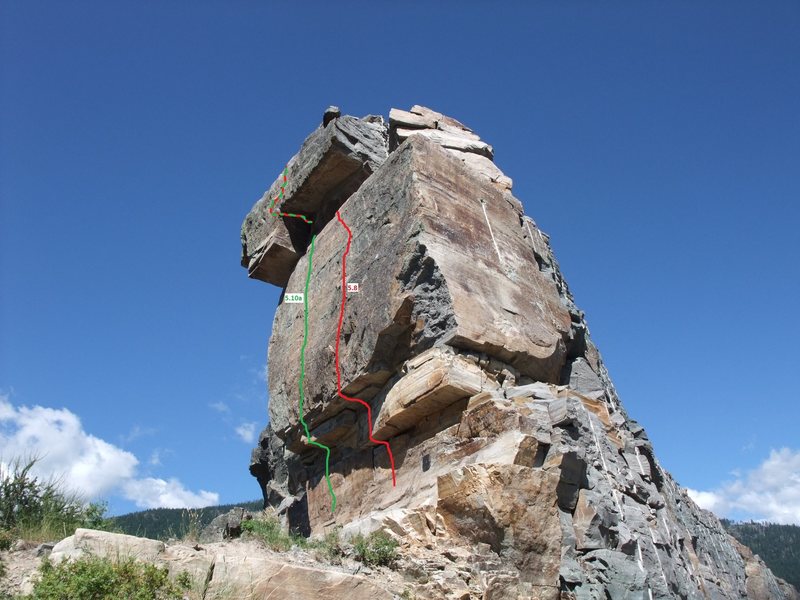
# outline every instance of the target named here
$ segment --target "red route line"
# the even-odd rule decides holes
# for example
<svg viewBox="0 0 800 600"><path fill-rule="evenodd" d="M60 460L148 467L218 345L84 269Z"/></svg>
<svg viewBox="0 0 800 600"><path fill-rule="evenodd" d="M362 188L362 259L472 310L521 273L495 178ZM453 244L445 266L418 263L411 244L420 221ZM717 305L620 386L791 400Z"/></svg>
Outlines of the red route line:
<svg viewBox="0 0 800 600"><path fill-rule="evenodd" d="M362 399L354 398L347 396L342 392L340 362L340 343L344 314L347 291L346 272L346 258L350 250L352 238L352 232L341 217L338 210L336 214L338 220L347 232L348 238L345 251L342 256L342 299L337 330L335 350L335 362L337 381L337 392L338 396L347 401L359 403L365 407L367 411L367 416L368 434L370 441L376 444L384 445L387 450L391 467L393 488L396 486L395 464L392 452L388 442L374 439L372 433L372 414L370 405Z"/></svg>
<svg viewBox="0 0 800 600"><path fill-rule="evenodd" d="M299 218L308 224L314 223L304 215L292 213L280 212L275 207L276 202L284 198L285 189L287 178L288 167L284 169L283 176L283 181L281 185L279 195L274 198L268 210L269 213L279 216Z"/></svg>

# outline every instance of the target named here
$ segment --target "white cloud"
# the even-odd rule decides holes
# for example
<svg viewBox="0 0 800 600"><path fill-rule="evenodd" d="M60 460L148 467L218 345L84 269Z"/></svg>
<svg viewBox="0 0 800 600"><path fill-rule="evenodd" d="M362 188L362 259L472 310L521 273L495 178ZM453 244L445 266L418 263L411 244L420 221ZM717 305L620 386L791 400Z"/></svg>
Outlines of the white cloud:
<svg viewBox="0 0 800 600"><path fill-rule="evenodd" d="M95 498L109 492L134 475L138 461L134 455L84 431L78 417L68 409L54 409L37 406L15 408L6 397L0 397L0 421L2 428L0 435L0 454L6 462L16 458L39 457L34 469L34 474L45 479L52 477L63 478L64 484L89 498Z"/></svg>
<svg viewBox="0 0 800 600"><path fill-rule="evenodd" d="M152 428L143 428L138 424L133 426L127 435L121 436L121 440L125 443L129 443L137 439L145 436L149 436L153 435L157 433L156 429Z"/></svg>
<svg viewBox="0 0 800 600"><path fill-rule="evenodd" d="M225 403L220 401L220 402L209 403L209 407L221 413L226 413L230 412L229 406Z"/></svg>
<svg viewBox="0 0 800 600"><path fill-rule="evenodd" d="M719 494L712 492L695 490L691 488L687 488L687 493L700 508L717 513L726 512L722 509L724 505L727 510L727 505Z"/></svg>
<svg viewBox="0 0 800 600"><path fill-rule="evenodd" d="M256 436L256 431L257 423L253 422L243 423L234 429L239 438L246 443L254 443Z"/></svg>
<svg viewBox="0 0 800 600"><path fill-rule="evenodd" d="M196 493L186 489L177 479L173 478L166 480L155 478L132 479L124 485L124 491L126 498L133 500L140 508L196 508L219 504L219 494L203 490Z"/></svg>
<svg viewBox="0 0 800 600"><path fill-rule="evenodd" d="M66 487L87 499L94 499L113 494L120 494L142 506L168 506L158 502L168 502L172 508L182 501L186 507L217 502L219 495L202 490L198 493L187 491L175 478L168 481L137 478L138 459L131 453L86 432L83 428L78 416L65 408L55 409L38 406L14 406L5 395L0 395L0 460L7 463L15 459L39 458L31 473L44 480L57 479ZM151 495L148 500L145 494L149 491Z"/></svg>
<svg viewBox="0 0 800 600"><path fill-rule="evenodd" d="M738 476L732 481L725 483L717 489L709 491L686 490L699 506L724 517L737 513L745 514L749 518L787 524L800 524L800 450L783 448L779 450L772 450L768 458L757 468Z"/></svg>

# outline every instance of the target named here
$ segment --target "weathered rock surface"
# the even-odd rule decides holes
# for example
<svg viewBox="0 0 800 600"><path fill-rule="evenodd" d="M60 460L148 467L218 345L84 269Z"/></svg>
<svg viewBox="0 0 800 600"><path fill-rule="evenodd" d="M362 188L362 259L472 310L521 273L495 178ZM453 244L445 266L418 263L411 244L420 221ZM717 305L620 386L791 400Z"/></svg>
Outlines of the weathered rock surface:
<svg viewBox="0 0 800 600"><path fill-rule="evenodd" d="M241 507L235 507L229 511L216 517L200 531L199 540L202 543L214 542L239 538L243 533L242 522L253 519L253 514Z"/></svg>
<svg viewBox="0 0 800 600"><path fill-rule="evenodd" d="M393 151L404 140L414 135L426 137L445 148L462 161L473 171L493 183L501 190L511 190L512 182L493 162L493 150L491 146L480 141L480 137L467 127L454 119L422 106L413 106L410 111L391 109L389 117L389 139L390 147Z"/></svg>
<svg viewBox="0 0 800 600"><path fill-rule="evenodd" d="M50 554L50 560L55 563L65 560L74 560L86 555L109 558L115 560L130 558L167 568L172 577L188 572L193 584L188 597L206 600L225 600L233 598L245 600L264 600L278 598L295 598L307 600L329 600L339 598L351 600L371 600L375 598L392 598L390 579L383 578L384 587L363 576L355 574L342 567L325 566L302 554L279 554L267 550L255 542L214 543L191 546L179 543L168 545L160 541L94 530L78 529L75 534L59 542Z"/></svg>
<svg viewBox="0 0 800 600"><path fill-rule="evenodd" d="M251 472L258 478L267 503L277 508L289 526L302 533L321 533L339 524L349 533L385 528L425 561L408 565L417 592L431 598L783 598L785 593L765 566L733 542L713 515L700 510L659 464L644 429L625 414L581 312L576 306L544 234L510 193L511 181L492 163L493 149L462 123L417 105L409 111L391 110L388 133L380 121L338 116L309 138L290 164L283 205L314 219L313 226L291 217L271 225L287 229L279 234L259 223L264 201L255 206L242 229L246 258L271 245L256 262L259 277L299 294L308 280L308 337L304 346L304 313L302 304L278 305L269 346L269 424L252 455ZM389 442L395 458L396 488L385 448L371 443L364 410L337 397L335 350L342 295L342 258L349 236L336 211L353 234L347 261L347 283L359 283L359 293L348 293L340 341L342 389L370 403L375 438ZM304 416L313 439L330 446L331 481L339 500L334 514L325 479L325 453L308 444L299 418L300 351L304 356ZM339 123L349 124L346 149L324 140L338 139ZM319 181L347 183L305 184L314 172L325 172ZM278 248L294 252L290 261L277 258ZM439 561L455 565L455 571L438 569ZM243 262L253 275L252 258Z"/></svg>
<svg viewBox="0 0 800 600"><path fill-rule="evenodd" d="M152 562L165 551L166 546L164 542L129 535L112 533L95 530L78 528L74 535L67 537L56 544L50 554L50 559L57 562L66 559L76 559L87 553L98 556L111 556L116 555L122 558L131 558L147 562Z"/></svg>
<svg viewBox="0 0 800 600"><path fill-rule="evenodd" d="M300 255L304 253L312 231L319 231L332 217L341 204L387 157L386 127L381 120L368 118L339 117L334 106L325 113L324 124L305 140L301 151L288 162L283 198L280 193L285 177L280 175L251 211L242 227L242 265L248 268L249 276L280 286L284 286ZM283 216L278 213L302 214L313 224L309 225L301 219ZM270 213L275 197L280 200Z"/></svg>
<svg viewBox="0 0 800 600"><path fill-rule="evenodd" d="M414 137L391 155L389 161L341 206L341 219L354 225L347 280L360 283L360 292L350 300L343 327L342 372L344 392L368 399L379 395L392 376L398 374L405 361L436 345L491 354L529 378L557 383L566 360L570 318L552 281L537 268L517 202L477 177L460 162L426 139ZM306 381L306 406L309 423L320 423L345 407L336 397L334 356L329 347L336 337L341 293L341 258L348 232L336 221L317 234L309 293L309 339L305 354L306 368L316 375ZM297 428L297 402L289 400L296 395L300 369L297 352L284 349L301 347L303 332L302 308L295 304L279 305L270 343L270 417L273 429L286 441ZM308 255L302 256L287 284L288 292L302 292L308 269Z"/></svg>

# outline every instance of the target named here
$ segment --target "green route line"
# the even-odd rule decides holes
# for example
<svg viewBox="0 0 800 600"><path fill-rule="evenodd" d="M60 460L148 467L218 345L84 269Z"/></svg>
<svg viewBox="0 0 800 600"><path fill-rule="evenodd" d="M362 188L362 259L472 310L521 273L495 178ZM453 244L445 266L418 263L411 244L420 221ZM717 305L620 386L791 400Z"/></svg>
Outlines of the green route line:
<svg viewBox="0 0 800 600"><path fill-rule="evenodd" d="M305 368L305 351L308 339L308 308L309 286L312 268L312 260L316 236L314 235L311 239L310 249L308 255L308 269L305 283L304 298L304 330L300 361L300 377L299 382L300 406L300 421L305 431L308 444L316 446L326 451L325 468L325 476L332 501L331 509L334 513L337 501L330 479L330 468L329 466L331 451L329 447L311 439L311 435L304 417L304 390Z"/></svg>
<svg viewBox="0 0 800 600"><path fill-rule="evenodd" d="M277 217L279 216L292 217L301 219L308 224L314 223L304 215L292 213L281 212L275 209L275 204L279 199L283 201L285 193L285 188L288 175L288 164L283 171L283 180L280 187L279 195L274 198L273 199L268 210L269 214L272 214Z"/></svg>

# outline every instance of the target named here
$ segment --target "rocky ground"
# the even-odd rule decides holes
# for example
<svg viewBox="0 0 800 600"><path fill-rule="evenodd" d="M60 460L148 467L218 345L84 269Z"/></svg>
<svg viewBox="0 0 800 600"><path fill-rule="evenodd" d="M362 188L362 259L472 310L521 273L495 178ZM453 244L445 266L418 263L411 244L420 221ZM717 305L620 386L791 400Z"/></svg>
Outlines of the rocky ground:
<svg viewBox="0 0 800 600"><path fill-rule="evenodd" d="M306 550L296 547L284 552L273 551L256 539L234 539L203 543L182 541L164 542L120 534L79 528L75 535L54 544L39 544L20 541L0 555L7 568L4 577L0 578L0 597L30 593L41 561L47 558L54 562L78 558L87 554L111 557L130 557L164 566L174 577L185 571L192 575L193 587L186 595L187 600L208 600L298 598L310 600L393 598L433 598L466 600L482 598L480 572L484 560L491 560L488 546L485 556L470 554L458 549L401 548L400 557L391 567L370 567L348 555L329 558L318 550Z"/></svg>
<svg viewBox="0 0 800 600"><path fill-rule="evenodd" d="M75 535L54 544L41 544L19 541L9 550L0 553L6 572L0 580L0 597L30 593L41 560L60 561L74 559L87 554L110 557L132 557L166 567L174 578L184 571L192 575L193 587L186 593L185 600L256 600L280 598L295 598L307 600L331 600L341 598L364 600L381 597L389 599L482 600L505 598L491 593L491 589L503 589L505 583L501 560L486 543L470 552L458 547L424 546L417 544L401 546L398 559L389 567L369 567L349 555L329 557L319 550L306 550L295 547L285 552L275 552L255 539L235 539L198 543L173 541L169 543L126 535L80 528ZM800 599L794 588L780 581L784 596L789 600ZM759 561L744 547L740 547L756 574ZM752 597L760 598L758 589L754 588ZM510 571L505 578L514 579L514 574Z"/></svg>
<svg viewBox="0 0 800 600"><path fill-rule="evenodd" d="M372 569L349 558L343 558L338 565L324 560L316 553L295 548L287 552L274 552L255 540L233 540L200 544L182 542L164 543L154 540L91 530L79 530L74 537L57 544L55 553L41 552L37 545L21 542L2 554L2 560L7 567L6 574L0 581L0 593L12 596L31 592L37 570L43 558L49 554L54 562L87 552L100 556L131 556L166 567L174 577L184 571L191 573L193 585L185 598L211 600L289 597L294 598L374 598L378 592L383 596L394 585L402 585L399 576L387 568Z"/></svg>
<svg viewBox="0 0 800 600"><path fill-rule="evenodd" d="M4 551L0 551L0 560L5 568L5 573L0 579L0 597L17 595L29 591L29 586L26 584L37 569L42 559L42 550L39 544L20 540L13 545L11 549Z"/></svg>
<svg viewBox="0 0 800 600"><path fill-rule="evenodd" d="M174 578L186 571L192 576L192 587L185 595L185 600L272 600L287 598L309 600L364 600L378 598L407 600L423 598L435 600L500 600L513 597L491 593L505 588L502 561L485 543L468 552L462 548L407 543L400 547L399 558L389 567L370 567L354 559L351 552L332 557L319 550L307 550L296 547L284 552L272 551L261 542L251 538L195 543L188 541L165 542L81 528L75 535L54 544L39 544L19 541L10 550L0 553L7 572L0 580L0 597L30 593L40 562L47 557L54 562L74 559L89 554L114 558L131 557L166 567ZM755 575L760 571L757 559L744 547L739 547ZM790 586L780 582L786 600L798 600L797 592ZM766 597L761 590L753 583L751 598ZM514 574L510 571L505 578L514 579Z"/></svg>

